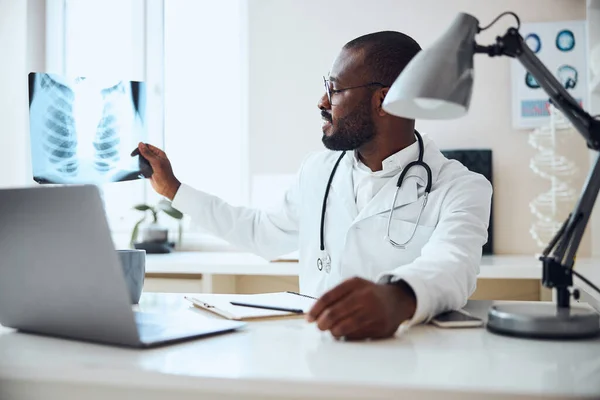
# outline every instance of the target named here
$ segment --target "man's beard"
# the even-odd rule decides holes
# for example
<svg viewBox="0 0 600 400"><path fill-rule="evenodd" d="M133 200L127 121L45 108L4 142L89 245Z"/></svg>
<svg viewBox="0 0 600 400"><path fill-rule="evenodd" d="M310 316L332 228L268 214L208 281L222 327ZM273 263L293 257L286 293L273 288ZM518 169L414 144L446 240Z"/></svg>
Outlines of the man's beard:
<svg viewBox="0 0 600 400"><path fill-rule="evenodd" d="M373 119L370 110L370 101L359 105L354 112L345 117L338 119L335 128L333 125L330 114L322 111L322 117L331 123L332 134L328 136L324 134L321 140L327 149L338 151L356 150L375 137L375 129Z"/></svg>

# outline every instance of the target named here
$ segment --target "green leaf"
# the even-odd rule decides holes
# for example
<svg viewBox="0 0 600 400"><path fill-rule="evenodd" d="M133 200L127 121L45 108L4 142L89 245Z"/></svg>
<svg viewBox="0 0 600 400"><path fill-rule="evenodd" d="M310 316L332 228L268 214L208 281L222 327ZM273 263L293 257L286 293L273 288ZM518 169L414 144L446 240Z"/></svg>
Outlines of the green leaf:
<svg viewBox="0 0 600 400"><path fill-rule="evenodd" d="M159 208L172 218L180 220L183 219L184 215L178 210L173 207L172 206L170 202L163 200L162 201L158 203L158 208Z"/></svg>
<svg viewBox="0 0 600 400"><path fill-rule="evenodd" d="M145 211L152 210L152 207L149 206L145 204L140 204L133 207L133 208L140 211Z"/></svg>
<svg viewBox="0 0 600 400"><path fill-rule="evenodd" d="M133 248L134 246L135 240L137 237L139 229L140 224L146 220L146 217L145 217L141 219L134 225L130 241L130 247Z"/></svg>
<svg viewBox="0 0 600 400"><path fill-rule="evenodd" d="M180 220L183 218L183 214L179 211L175 209L171 209L169 210L163 210L166 214L175 219Z"/></svg>

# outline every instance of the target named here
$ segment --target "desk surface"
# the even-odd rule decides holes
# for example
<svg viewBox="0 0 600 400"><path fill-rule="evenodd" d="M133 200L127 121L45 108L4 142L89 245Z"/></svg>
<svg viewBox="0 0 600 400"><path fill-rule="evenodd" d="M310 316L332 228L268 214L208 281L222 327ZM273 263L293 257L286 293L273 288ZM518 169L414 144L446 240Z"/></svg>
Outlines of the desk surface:
<svg viewBox="0 0 600 400"><path fill-rule="evenodd" d="M523 398L547 398L555 394L563 398L600 397L600 339L575 342L538 341L503 337L492 334L483 329L441 329L429 325L414 327L404 336L388 340L358 343L337 341L301 319L253 322L241 331L152 350L131 350L17 333L0 327L0 399L3 390L14 396L18 380L33 389L43 382L110 386L125 391L134 387L141 398L161 391L186 398L274 398L398 398L399 394L412 399L462 399L495 394L494 399ZM140 306L142 310L152 312L188 312L191 318L208 318L202 310L191 309L181 294L144 294ZM485 316L489 302L471 302L468 306L473 313ZM53 398L48 390L43 397Z"/></svg>
<svg viewBox="0 0 600 400"><path fill-rule="evenodd" d="M149 254L146 258L146 272L158 274L210 274L233 275L267 275L290 276L298 275L299 269L299 263L294 261L270 262L261 257L251 253L233 252L175 252L167 254Z"/></svg>
<svg viewBox="0 0 600 400"><path fill-rule="evenodd" d="M154 254L148 255L146 269L148 273L161 274L209 274L232 275L264 275L297 276L299 272L299 263L290 261L284 262L270 262L254 254L241 252L176 252L169 254ZM540 279L542 274L541 263L534 255L529 256L525 255L496 255L494 256L483 256L481 264L479 278L514 279ZM600 259L580 259L577 264L596 264L600 271Z"/></svg>

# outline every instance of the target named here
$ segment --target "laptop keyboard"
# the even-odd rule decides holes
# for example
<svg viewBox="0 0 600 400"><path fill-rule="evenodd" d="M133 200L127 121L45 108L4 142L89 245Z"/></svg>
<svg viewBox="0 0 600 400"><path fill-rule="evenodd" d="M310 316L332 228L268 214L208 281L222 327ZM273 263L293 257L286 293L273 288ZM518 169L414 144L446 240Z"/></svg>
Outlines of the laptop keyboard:
<svg viewBox="0 0 600 400"><path fill-rule="evenodd" d="M165 321L165 318L166 319L164 315L148 313L144 312L134 312L135 319L137 324L151 325L152 324L160 324L160 323Z"/></svg>
<svg viewBox="0 0 600 400"><path fill-rule="evenodd" d="M182 329L173 328L174 319L167 316L156 314L138 312L134 312L139 334L142 341L152 341L168 334L172 335L181 330Z"/></svg>
<svg viewBox="0 0 600 400"><path fill-rule="evenodd" d="M171 341L188 337L195 337L222 332L230 331L241 326L240 322L204 320L193 315L189 316L157 314L140 312L134 312L135 319L138 330L140 340L144 343L149 344Z"/></svg>

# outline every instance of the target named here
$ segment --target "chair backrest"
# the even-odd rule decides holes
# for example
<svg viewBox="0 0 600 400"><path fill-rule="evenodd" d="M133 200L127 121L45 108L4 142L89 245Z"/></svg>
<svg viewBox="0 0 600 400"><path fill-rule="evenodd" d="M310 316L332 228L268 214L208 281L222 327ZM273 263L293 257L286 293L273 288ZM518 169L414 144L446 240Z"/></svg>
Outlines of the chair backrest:
<svg viewBox="0 0 600 400"><path fill-rule="evenodd" d="M486 177L493 186L492 149L450 149L441 151L448 159L453 159L460 162L471 171L478 173ZM494 253L493 240L493 208L492 206L488 230L488 241L483 247L483 254L489 255Z"/></svg>

